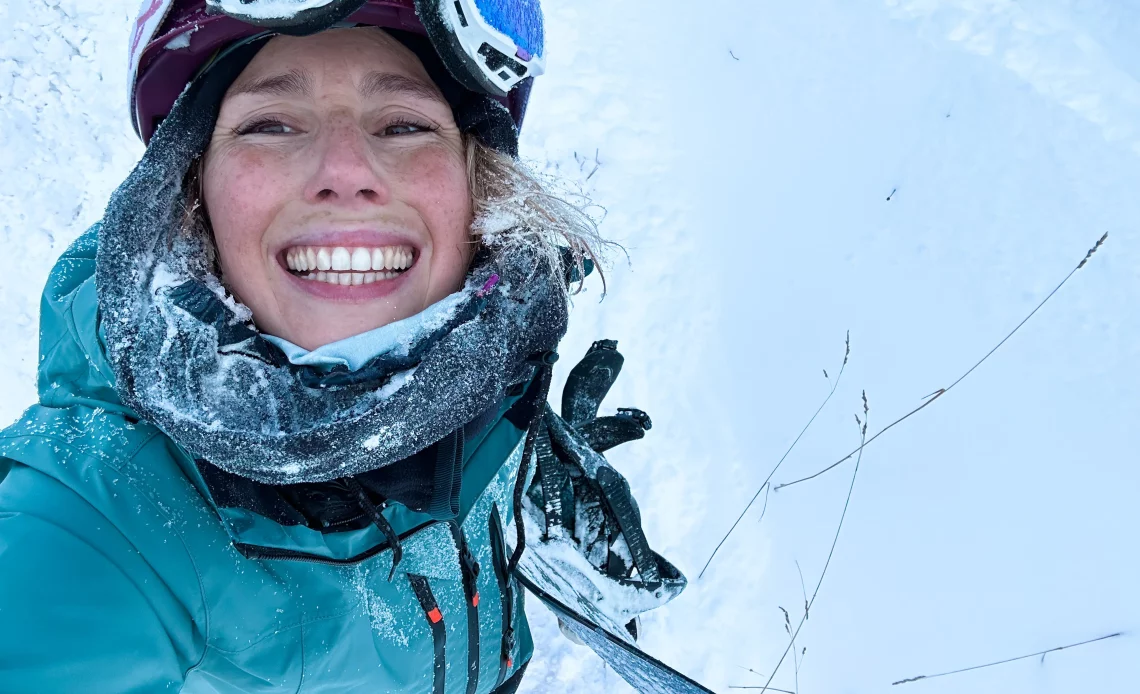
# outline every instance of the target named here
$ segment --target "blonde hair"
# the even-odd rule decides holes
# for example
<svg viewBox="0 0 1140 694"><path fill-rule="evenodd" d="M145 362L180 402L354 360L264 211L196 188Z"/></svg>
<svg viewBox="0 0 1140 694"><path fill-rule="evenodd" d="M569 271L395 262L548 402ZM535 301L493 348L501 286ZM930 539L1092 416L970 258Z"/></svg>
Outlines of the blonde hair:
<svg viewBox="0 0 1140 694"><path fill-rule="evenodd" d="M603 266L608 251L618 245L600 236L596 220L588 213L592 206L585 194L570 191L569 186L555 177L537 174L525 163L496 151L471 136L466 136L467 173L473 208L472 235L486 246L510 249L527 247L553 272L560 272L568 259L578 279L577 290L582 288L589 260L606 286Z"/></svg>
<svg viewBox="0 0 1140 694"><path fill-rule="evenodd" d="M473 242L505 252L528 250L555 278L557 285L569 288L567 280L562 275L568 260L577 278L576 292L582 290L588 262L596 269L605 287L604 264L608 250L618 246L600 235L596 221L589 212L593 206L584 194L572 192L566 184L553 176L541 175L521 161L498 152L469 135L465 135L466 167L473 214L471 233ZM217 249L204 201L202 182L203 157L199 157L191 164L183 183L185 205L179 230L181 236L202 242L206 257L200 260L217 274Z"/></svg>

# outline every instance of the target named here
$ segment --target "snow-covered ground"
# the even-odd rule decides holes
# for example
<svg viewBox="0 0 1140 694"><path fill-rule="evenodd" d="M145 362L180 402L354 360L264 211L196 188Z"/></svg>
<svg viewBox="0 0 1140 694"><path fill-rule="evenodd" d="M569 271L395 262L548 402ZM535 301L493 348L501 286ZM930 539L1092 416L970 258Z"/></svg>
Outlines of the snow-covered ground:
<svg viewBox="0 0 1140 694"><path fill-rule="evenodd" d="M851 462L813 481L771 493L762 523L758 502L699 581L701 565L826 395L842 361L845 332L851 330L852 357L831 402L773 478L784 483L825 466L855 448L861 390L868 392L872 434L963 374L1032 309L1107 230L1108 243L1018 334L953 391L867 447L839 543L814 607L797 641L800 692L1023 693L1132 692L1140 678L1140 563L1140 464L1140 47L1140 9L1107 0L801 0L795 3L653 0L547 0L550 73L537 84L523 139L525 157L580 182L607 211L603 230L630 250L609 272L610 294L602 304L597 283L579 298L563 355L570 366L596 337L618 338L628 364L608 405L648 409L656 425L647 438L610 455L629 477L641 504L651 542L688 572L692 585L679 600L644 621L647 649L718 690L763 685L787 643L781 606L798 620L803 602L798 564L810 595L826 560L850 480ZM53 259L93 220L141 151L125 116L125 46L134 0L30 0L0 5L0 240L8 263L0 291L0 351L5 357L0 419L11 421L34 397L38 295ZM628 692L594 656L561 638L552 619L530 604L538 651L525 692ZM891 681L999 660L1124 630L1123 637L998 667L892 687ZM772 685L796 690L796 671L789 657Z"/></svg>

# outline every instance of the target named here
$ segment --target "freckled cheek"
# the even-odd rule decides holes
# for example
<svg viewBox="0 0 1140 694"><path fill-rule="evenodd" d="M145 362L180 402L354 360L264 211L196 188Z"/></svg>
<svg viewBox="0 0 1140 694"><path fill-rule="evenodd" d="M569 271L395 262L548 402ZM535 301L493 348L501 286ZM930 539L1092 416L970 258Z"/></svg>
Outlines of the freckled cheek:
<svg viewBox="0 0 1140 694"><path fill-rule="evenodd" d="M417 210L427 225L434 245L441 250L454 247L466 241L468 236L471 214L470 194L463 161L450 152L426 152L410 158L401 169L400 186L405 202Z"/></svg>
<svg viewBox="0 0 1140 694"><path fill-rule="evenodd" d="M282 203L286 180L281 166L275 166L261 157L245 156L231 156L217 162L209 171L210 178L207 183L206 200L224 271L250 267L260 262L263 255L260 251L265 235Z"/></svg>

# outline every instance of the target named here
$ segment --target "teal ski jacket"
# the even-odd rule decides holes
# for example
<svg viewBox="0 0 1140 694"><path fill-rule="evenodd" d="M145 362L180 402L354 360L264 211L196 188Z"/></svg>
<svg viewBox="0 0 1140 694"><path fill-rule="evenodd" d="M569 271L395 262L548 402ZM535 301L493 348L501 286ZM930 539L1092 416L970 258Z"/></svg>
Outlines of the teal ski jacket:
<svg viewBox="0 0 1140 694"><path fill-rule="evenodd" d="M202 466L170 439L120 403L98 333L95 275L96 232L87 232L60 258L48 281L42 300L38 402L0 434L0 689L1 693L106 692L360 692L478 694L512 690L533 649L519 586L504 573L508 557L504 537L526 427L510 412L525 396L507 396L481 427L465 433L459 517L442 522L394 503L381 511L401 540L403 556L393 574L393 550L376 524L336 531L278 522L230 499L215 498Z"/></svg>

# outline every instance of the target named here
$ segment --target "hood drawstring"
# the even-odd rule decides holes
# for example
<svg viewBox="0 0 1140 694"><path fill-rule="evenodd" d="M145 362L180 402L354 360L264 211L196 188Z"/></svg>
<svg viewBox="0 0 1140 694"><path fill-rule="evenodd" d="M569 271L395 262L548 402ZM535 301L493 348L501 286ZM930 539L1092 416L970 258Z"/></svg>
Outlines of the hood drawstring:
<svg viewBox="0 0 1140 694"><path fill-rule="evenodd" d="M367 494L358 481L354 477L350 477L345 479L348 487L352 492L363 510L386 538L393 551L392 565L389 577L389 583L393 580L395 571L402 558L403 552L400 540L391 525L369 498Z"/></svg>
<svg viewBox="0 0 1140 694"><path fill-rule="evenodd" d="M512 576L520 561L525 548L525 522L523 518L523 497L526 491L526 481L529 475L530 461L533 455L538 428L545 411L551 380L552 365L557 359L557 354L552 351L532 356L531 361L539 364L536 376L539 380L538 389L538 397L535 403L535 412L527 428L525 442L514 489L513 500L513 510L516 529L516 545L507 566L506 576Z"/></svg>

